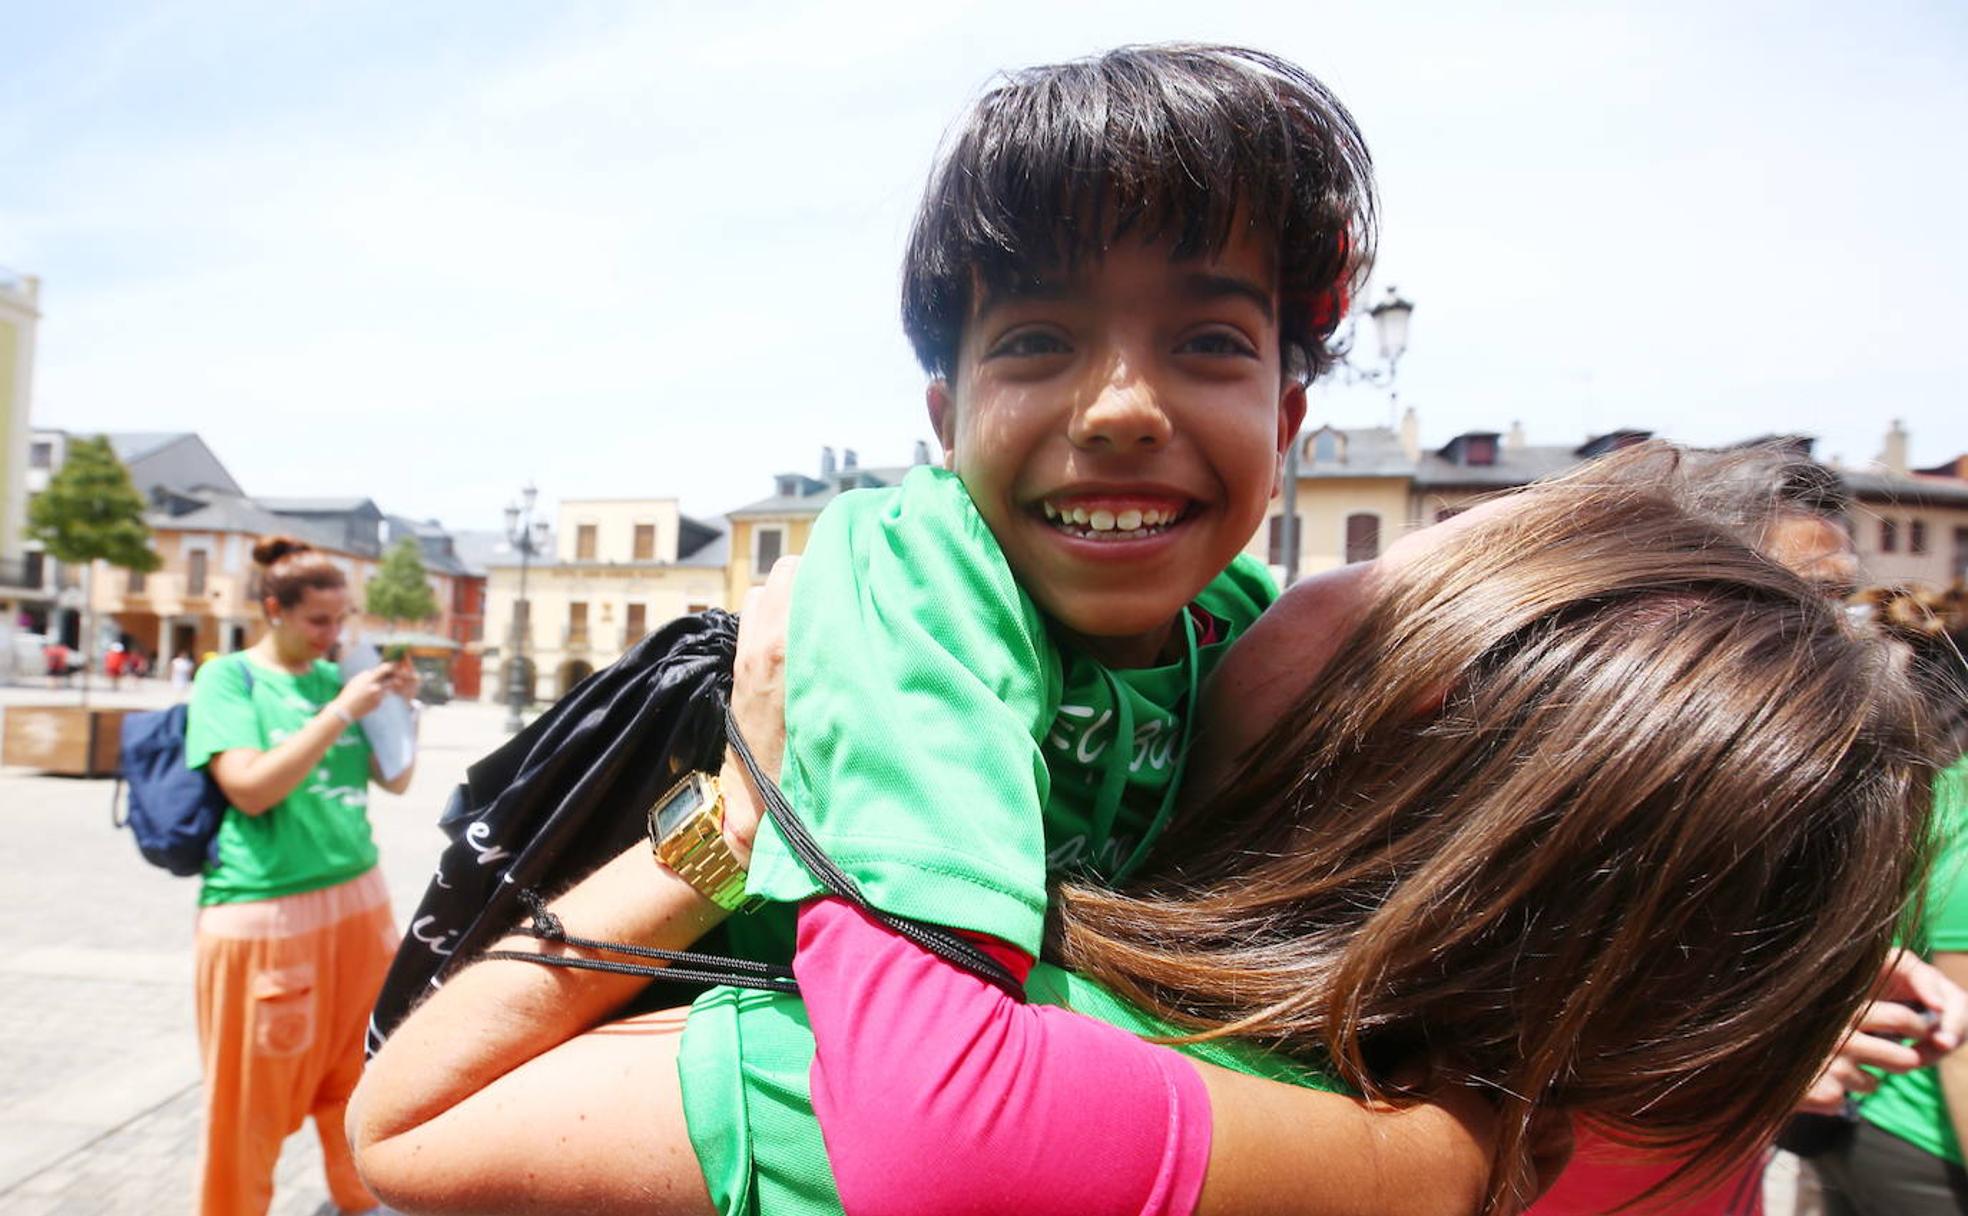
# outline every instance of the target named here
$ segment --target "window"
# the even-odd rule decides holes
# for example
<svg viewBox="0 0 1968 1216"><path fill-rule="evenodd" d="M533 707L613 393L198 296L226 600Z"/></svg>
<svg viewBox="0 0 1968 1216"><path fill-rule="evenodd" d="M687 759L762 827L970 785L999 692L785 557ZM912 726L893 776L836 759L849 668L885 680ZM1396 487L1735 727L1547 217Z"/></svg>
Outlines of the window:
<svg viewBox="0 0 1968 1216"><path fill-rule="evenodd" d="M1375 514L1357 513L1348 516L1345 523L1345 559L1348 564L1372 560L1379 556L1380 536L1380 518Z"/></svg>
<svg viewBox="0 0 1968 1216"><path fill-rule="evenodd" d="M1922 555L1928 553L1927 534L1927 526L1925 521L1917 519L1910 521L1908 528L1908 552L1917 555Z"/></svg>
<svg viewBox="0 0 1968 1216"><path fill-rule="evenodd" d="M629 603L626 609L624 647L630 646L643 638L647 631L646 616L647 606L642 603Z"/></svg>
<svg viewBox="0 0 1968 1216"><path fill-rule="evenodd" d="M1968 527L1958 527L1953 530L1952 578L1956 580L1968 580Z"/></svg>
<svg viewBox="0 0 1968 1216"><path fill-rule="evenodd" d="M784 531L781 527L758 527L753 534L753 568L756 575L763 576L769 573L773 565L783 553Z"/></svg>
<svg viewBox="0 0 1968 1216"><path fill-rule="evenodd" d="M1288 564L1285 535L1285 518L1281 515L1274 515L1268 519L1267 563L1274 566L1284 566ZM1301 516L1293 516L1293 522L1296 530L1302 530L1303 520ZM1302 531L1298 532L1302 539Z"/></svg>
<svg viewBox="0 0 1968 1216"><path fill-rule="evenodd" d="M1879 530L1879 550L1884 553L1892 553L1898 551L1898 525L1896 520L1888 519L1881 519Z"/></svg>
<svg viewBox="0 0 1968 1216"><path fill-rule="evenodd" d="M1330 429L1323 429L1315 435L1312 442L1312 459L1315 464L1338 464L1342 457L1342 450L1341 438L1338 433Z"/></svg>
<svg viewBox="0 0 1968 1216"><path fill-rule="evenodd" d="M577 524L575 560L580 561L596 561L596 541L597 527L593 524Z"/></svg>
<svg viewBox="0 0 1968 1216"><path fill-rule="evenodd" d="M23 556L23 586L41 588L45 582L45 554L41 551L27 551Z"/></svg>
<svg viewBox="0 0 1968 1216"><path fill-rule="evenodd" d="M699 614L708 610L711 605L707 602L691 602L686 607L686 613L690 615Z"/></svg>
<svg viewBox="0 0 1968 1216"><path fill-rule="evenodd" d="M137 570L129 570L127 577L127 585L126 590L128 595L137 596L145 594L147 581L145 572Z"/></svg>
<svg viewBox="0 0 1968 1216"><path fill-rule="evenodd" d="M656 529L654 524L635 524L633 531L633 560L643 562L655 560L655 537Z"/></svg>
<svg viewBox="0 0 1968 1216"><path fill-rule="evenodd" d="M32 443L29 450L29 467L36 469L51 469L53 462L53 443L46 441Z"/></svg>
<svg viewBox="0 0 1968 1216"><path fill-rule="evenodd" d="M187 596L203 596L207 589L207 553L203 550L190 550L187 555L187 567L186 592Z"/></svg>
<svg viewBox="0 0 1968 1216"><path fill-rule="evenodd" d="M569 645L586 645L588 640L588 606L586 602L575 601L569 603L568 615L567 640Z"/></svg>
<svg viewBox="0 0 1968 1216"><path fill-rule="evenodd" d="M1472 435L1467 437L1465 449L1465 462L1467 466L1485 467L1495 465L1497 453L1496 437L1492 435Z"/></svg>

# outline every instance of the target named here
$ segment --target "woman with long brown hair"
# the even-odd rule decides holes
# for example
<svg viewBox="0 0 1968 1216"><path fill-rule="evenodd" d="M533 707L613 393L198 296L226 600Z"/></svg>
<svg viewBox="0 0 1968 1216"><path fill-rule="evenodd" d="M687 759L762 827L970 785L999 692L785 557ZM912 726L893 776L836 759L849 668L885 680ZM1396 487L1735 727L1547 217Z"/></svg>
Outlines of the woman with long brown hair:
<svg viewBox="0 0 1968 1216"><path fill-rule="evenodd" d="M1197 1052L1214 1122L1198 1212L1349 1210L1330 1187L1339 1150L1304 1134L1310 1095L1248 1074L1330 1083L1393 1099L1461 1084L1484 1096L1497 1124L1487 1177L1462 1209L1506 1210L1532 1193L1533 1119L1579 1114L1626 1141L1693 1154L1679 1182L1697 1182L1767 1136L1805 1091L1869 992L1924 857L1925 784L1932 769L1913 681L1891 648L1859 632L1812 588L1744 542L1741 524L1703 510L1675 452L1632 452L1398 546L1379 564L1307 581L1268 613L1221 669L1204 717L1212 729L1180 823L1127 890L1065 889L1048 958L1029 977L1030 994ZM578 1210L665 1200L677 1211L704 1204L676 1105L674 1016L596 1027L612 977L537 977L515 963L488 963L460 973L384 1048L363 1115L373 1164L413 1207L455 1201L454 1185ZM1016 1163L1071 1152L1112 1101L1094 1085L1071 1096L1080 1129L1032 1128L987 1112L1031 1110L1019 1093L1055 1084L1059 1016L925 957L912 966L870 961L918 948L832 899L803 908L797 969L804 999L762 995L743 1015L811 1023L814 1107L829 1127L782 1119L758 1155L829 1164L848 1210L888 1210L865 1197L904 1195L902 1211L946 1210L927 1189L960 1145L970 1207ZM626 855L553 905L572 934L679 947L705 922L700 912L659 907L670 895L644 857ZM931 1041L961 1045L935 1059L965 1082L924 1102L909 1065ZM867 1054L839 1027L877 1007L917 1012ZM1379 1163L1396 1192L1412 1176L1398 1151ZM987 1012L953 1031L936 1020L981 1001ZM747 734L769 738L770 718L746 717ZM1460 1197L1413 1192L1413 1209ZM635 1111L629 1127L590 1113ZM983 1093L972 1070L1012 1096ZM488 1052L486 1034L522 1045ZM556 1143L548 1161L524 1146Z"/></svg>
<svg viewBox="0 0 1968 1216"><path fill-rule="evenodd" d="M326 554L284 535L263 540L253 550L268 630L253 646L204 664L195 677L189 708L186 764L207 768L229 802L201 883L197 929L198 1020L206 1099L198 1194L203 1216L265 1213L281 1144L310 1115L316 1120L330 1198L343 1211L366 1210L377 1203L355 1171L344 1129L346 1103L359 1077L368 1009L398 941L366 812L369 784L404 793L415 766L385 780L357 723L389 694L414 695L418 679L407 662L370 668L345 682L329 655L351 610L346 575Z"/></svg>

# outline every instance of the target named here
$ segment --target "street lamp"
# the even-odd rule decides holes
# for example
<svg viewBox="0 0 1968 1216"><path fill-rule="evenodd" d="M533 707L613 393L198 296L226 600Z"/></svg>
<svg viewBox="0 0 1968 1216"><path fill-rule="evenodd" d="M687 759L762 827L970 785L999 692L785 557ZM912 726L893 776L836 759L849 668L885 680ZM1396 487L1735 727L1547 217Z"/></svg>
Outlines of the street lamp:
<svg viewBox="0 0 1968 1216"><path fill-rule="evenodd" d="M1399 401L1394 382L1399 360L1406 349L1409 321L1415 306L1389 285L1385 298L1366 310L1374 326L1382 367L1362 367L1351 360L1353 342L1357 332L1357 322L1349 320L1347 330L1336 338L1332 346L1340 353L1334 371L1345 384L1365 383L1389 388L1390 426L1395 424ZM1299 575L1299 545L1296 513L1300 439L1295 435L1286 453L1280 537L1285 559L1284 584L1289 587Z"/></svg>
<svg viewBox="0 0 1968 1216"><path fill-rule="evenodd" d="M526 654L526 644L530 634L530 606L526 590L528 568L532 557L544 551L547 534L546 521L532 519L538 489L530 482L521 489L521 503L508 505L504 510L506 538L522 558L518 595L514 606L512 626L512 658L509 665L507 731L516 732L523 728L523 711L532 699L532 681Z"/></svg>

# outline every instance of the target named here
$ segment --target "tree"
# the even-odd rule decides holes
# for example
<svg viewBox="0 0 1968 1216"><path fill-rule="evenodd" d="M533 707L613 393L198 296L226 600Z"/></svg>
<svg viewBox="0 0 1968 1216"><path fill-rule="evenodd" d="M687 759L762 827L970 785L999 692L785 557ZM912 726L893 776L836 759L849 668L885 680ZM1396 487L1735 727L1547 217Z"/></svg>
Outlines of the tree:
<svg viewBox="0 0 1968 1216"><path fill-rule="evenodd" d="M147 505L105 436L70 441L62 467L30 504L27 534L59 561L82 566L85 602L82 638L84 676L81 694L86 705L95 640L92 577L93 563L99 560L133 572L152 572L162 563L150 546L151 530L143 518Z"/></svg>
<svg viewBox="0 0 1968 1216"><path fill-rule="evenodd" d="M389 621L393 626L403 621L423 621L438 615L439 607L428 580L418 544L413 537L403 537L385 556L376 576L368 580L365 589L365 610L371 615Z"/></svg>

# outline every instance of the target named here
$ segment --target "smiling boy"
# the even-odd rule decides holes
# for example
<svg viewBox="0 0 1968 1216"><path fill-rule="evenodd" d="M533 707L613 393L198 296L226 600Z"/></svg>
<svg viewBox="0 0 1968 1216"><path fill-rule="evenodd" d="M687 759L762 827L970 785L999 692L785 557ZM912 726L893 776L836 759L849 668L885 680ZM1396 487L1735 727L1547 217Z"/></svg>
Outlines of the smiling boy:
<svg viewBox="0 0 1968 1216"><path fill-rule="evenodd" d="M896 488L845 493L821 515L799 570L787 649L784 790L830 856L884 912L960 929L1026 967L1040 952L1050 883L1063 875L1114 883L1127 876L1169 820L1189 746L1198 684L1276 594L1266 571L1243 552L1280 484L1283 454L1305 413L1305 382L1331 359L1326 342L1373 237L1370 161L1349 116L1314 79L1271 56L1228 48L1157 47L1021 73L986 95L954 136L923 200L905 264L904 323L931 380L926 396L944 467L915 470ZM691 1136L718 1207L726 1211L837 1210L832 1179L814 1169L808 1074L814 1044L797 1000L721 989L694 1006L679 1063ZM727 927L744 954L785 955L792 909L821 891L770 823L760 828L746 890L772 902ZM821 1110L829 1153L854 1152L851 1133ZM872 1010L853 1033L879 1034L884 1019ZM1157 1107L1145 1119L1157 1129L1181 1120Z"/></svg>

